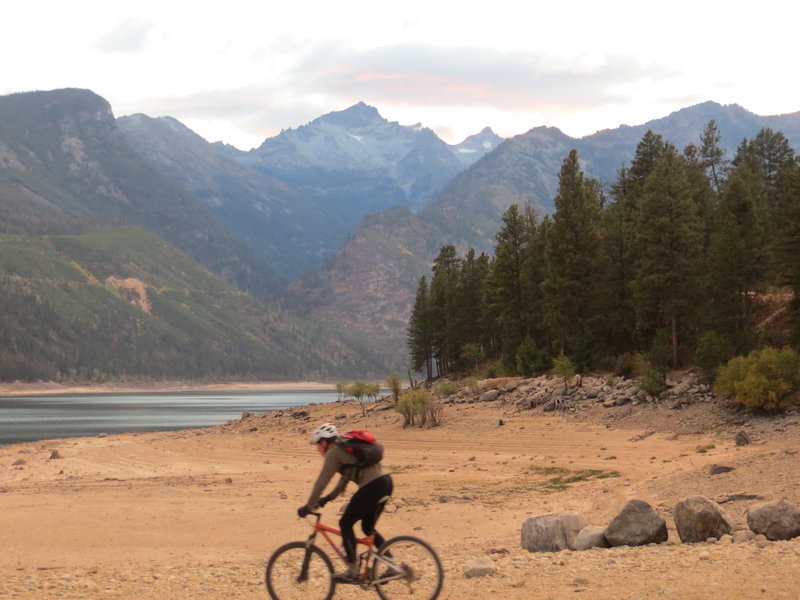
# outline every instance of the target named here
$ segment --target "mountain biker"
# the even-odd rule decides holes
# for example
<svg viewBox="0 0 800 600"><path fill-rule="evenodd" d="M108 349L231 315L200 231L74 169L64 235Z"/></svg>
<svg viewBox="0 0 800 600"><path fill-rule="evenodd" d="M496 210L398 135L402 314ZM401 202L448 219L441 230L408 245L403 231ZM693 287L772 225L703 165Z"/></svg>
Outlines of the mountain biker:
<svg viewBox="0 0 800 600"><path fill-rule="evenodd" d="M339 522L348 567L346 571L334 575L334 580L341 583L351 583L357 581L356 548L354 526L357 521L361 521L361 526L365 535L374 535L374 543L379 548L385 539L375 530L375 526L393 490L392 476L384 472L380 462L368 466L360 467L356 464L358 459L335 442L341 438L334 424L326 423L317 428L310 437L310 443L316 446L323 458L323 465L306 504L300 507L297 512L300 517L305 517L315 508L323 506L341 494L350 481L354 481L359 487L351 499ZM341 476L335 487L328 495L320 497L332 477L338 472Z"/></svg>

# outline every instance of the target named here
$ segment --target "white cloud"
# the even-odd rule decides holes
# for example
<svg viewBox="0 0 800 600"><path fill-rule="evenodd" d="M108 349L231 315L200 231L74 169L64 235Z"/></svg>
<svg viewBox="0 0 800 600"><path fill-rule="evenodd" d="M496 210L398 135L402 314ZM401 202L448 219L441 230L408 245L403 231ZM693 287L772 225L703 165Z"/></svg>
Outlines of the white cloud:
<svg viewBox="0 0 800 600"><path fill-rule="evenodd" d="M126 19L121 21L111 30L96 39L93 48L102 52L115 53L138 53L147 49L151 30L155 27L155 23L136 19Z"/></svg>
<svg viewBox="0 0 800 600"><path fill-rule="evenodd" d="M796 54L794 22L784 1L764 0L757 6L739 6L717 0L676 0L666 7L625 0L521 3L517 0L496 0L479 8L454 0L413 0L382 10L367 0L347 0L343 3L303 0L279 4L236 0L218 4L139 0L136 4L78 0L67 3L43 0L15 5L0 25L0 53L15 59L5 61L0 93L75 86L91 89L110 101L116 114L172 115L211 141L221 139L247 149L284 128L297 127L325 113L363 101L376 106L385 117L406 124L422 122L453 143L489 124L501 135L511 136L539 125L554 125L575 136L623 123L637 124L693 103L708 100L741 105L762 115L800 110L800 83L786 71L786 57Z"/></svg>

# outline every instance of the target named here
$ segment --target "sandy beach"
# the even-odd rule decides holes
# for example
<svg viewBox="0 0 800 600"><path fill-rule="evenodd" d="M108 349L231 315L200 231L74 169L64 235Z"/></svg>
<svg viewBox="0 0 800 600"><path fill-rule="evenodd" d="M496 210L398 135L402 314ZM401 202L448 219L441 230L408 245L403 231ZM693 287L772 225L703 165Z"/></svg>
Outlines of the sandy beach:
<svg viewBox="0 0 800 600"><path fill-rule="evenodd" d="M386 445L385 465L395 478L395 499L379 525L385 537L409 533L426 539L438 550L447 571L442 599L635 599L656 598L795 599L800 585L800 541L679 544L671 516L676 501L700 493L719 502L742 529L750 497L800 504L800 417L733 419L717 405L695 406L679 411L653 406L606 408L590 405L572 414L536 410L518 411L500 399L496 402L447 406L441 428L402 428L402 417L391 409L363 414L357 401L341 402L257 415L207 429L52 440L0 447L0 525L4 551L0 555L0 597L35 599L173 599L264 598L263 563L281 543L306 538L309 526L294 513L303 504L321 463L306 438L320 422L333 421L341 428L368 428ZM606 525L632 497L647 501L668 521L671 541L657 546L532 554L520 547L520 528L527 517L570 510L580 512L591 524ZM494 575L468 580L461 571L466 561L488 555L498 568ZM376 598L374 592L338 587L337 598ZM325 520L335 525L343 500L326 507ZM737 447L734 434L747 429L754 443ZM711 465L731 466L728 472L710 476ZM575 481L557 486L555 477Z"/></svg>

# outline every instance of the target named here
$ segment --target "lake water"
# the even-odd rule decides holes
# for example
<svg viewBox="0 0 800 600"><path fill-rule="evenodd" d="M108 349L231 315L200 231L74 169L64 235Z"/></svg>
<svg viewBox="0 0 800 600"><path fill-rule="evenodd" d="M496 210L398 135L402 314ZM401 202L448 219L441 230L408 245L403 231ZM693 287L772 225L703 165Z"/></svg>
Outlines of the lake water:
<svg viewBox="0 0 800 600"><path fill-rule="evenodd" d="M0 445L55 438L89 436L106 433L161 431L214 426L239 418L246 411L258 413L317 403L337 401L338 395L335 390L293 390L289 391L271 390L272 391L218 393L214 392L187 393L89 395L67 395L40 397L0 397Z"/></svg>

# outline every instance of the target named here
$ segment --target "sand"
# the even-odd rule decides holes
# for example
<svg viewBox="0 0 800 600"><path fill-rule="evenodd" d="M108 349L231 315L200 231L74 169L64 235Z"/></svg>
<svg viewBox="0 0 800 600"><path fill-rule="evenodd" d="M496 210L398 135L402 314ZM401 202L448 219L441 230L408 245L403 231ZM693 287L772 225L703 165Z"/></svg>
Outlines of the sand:
<svg viewBox="0 0 800 600"><path fill-rule="evenodd" d="M386 445L385 465L395 479L395 502L379 522L384 536L410 534L425 538L437 549L446 568L446 582L441 598L643 599L648 598L797 599L800 586L800 541L679 544L670 515L677 500L700 493L720 502L740 528L745 526L745 511L756 499L785 499L800 507L800 418L795 413L776 418L732 416L716 403L678 411L653 406L606 408L588 405L574 414L517 411L501 402L447 406L442 427L430 429L403 428L401 415L386 409L363 416L357 402L341 402L251 417L208 429L53 440L0 447L0 598L153 599L267 598L263 583L263 565L274 549L285 542L305 538L310 528L295 515L316 477L321 460L306 438L318 423L334 419L341 428L369 428ZM552 553L530 553L520 547L520 527L527 517L570 510L581 513L591 524L606 525L632 497L650 502L669 523L670 542L658 546ZM461 573L464 563L488 555L498 568L494 575L469 579ZM374 592L339 586L337 598L375 598ZM325 508L326 521L335 526L341 500ZM737 447L734 434L747 429L754 443ZM734 468L716 476L708 472L713 464ZM559 487L558 477L573 476L577 481Z"/></svg>

